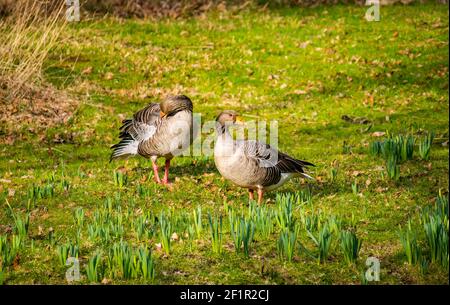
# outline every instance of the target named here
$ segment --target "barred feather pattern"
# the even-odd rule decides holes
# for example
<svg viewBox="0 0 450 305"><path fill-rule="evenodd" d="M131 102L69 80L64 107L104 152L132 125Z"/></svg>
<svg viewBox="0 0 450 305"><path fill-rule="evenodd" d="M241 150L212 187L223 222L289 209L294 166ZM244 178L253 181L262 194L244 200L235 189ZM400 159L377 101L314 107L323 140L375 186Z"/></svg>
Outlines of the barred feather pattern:
<svg viewBox="0 0 450 305"><path fill-rule="evenodd" d="M282 179L283 175L291 177L300 176L311 178L304 172L304 168L308 166L315 166L311 163L296 159L271 147L270 145L253 140L240 140L234 141L226 130L224 134L220 135L216 143L215 153L215 159L216 165L220 173L226 178L243 187L252 188L269 188L280 183ZM233 153L231 155L229 150L221 155L221 150L226 146L225 141L233 141Z"/></svg>
<svg viewBox="0 0 450 305"><path fill-rule="evenodd" d="M304 168L308 166L315 166L311 163L296 159L271 147L270 145L253 140L241 140L236 142L238 146L243 146L243 151L249 163L252 164L251 168L253 169L250 173L251 176L259 178L258 184L265 187L277 184L280 180L283 173L287 173L304 174Z"/></svg>
<svg viewBox="0 0 450 305"><path fill-rule="evenodd" d="M134 114L133 119L124 120L120 132L121 141L117 144L112 146L113 151L111 155L111 160L132 155L140 155L144 157L149 158L153 156L171 158L184 148L188 147L192 141L191 137L192 131L192 113L191 109L178 111L172 115L160 118L160 105L153 103Z"/></svg>
<svg viewBox="0 0 450 305"><path fill-rule="evenodd" d="M160 104L152 103L141 110L135 113L132 119L123 120L123 124L120 128L120 132L119 137L121 141L110 148L113 149L110 159L111 160L138 154L138 147L142 142L152 138L161 125L160 110Z"/></svg>

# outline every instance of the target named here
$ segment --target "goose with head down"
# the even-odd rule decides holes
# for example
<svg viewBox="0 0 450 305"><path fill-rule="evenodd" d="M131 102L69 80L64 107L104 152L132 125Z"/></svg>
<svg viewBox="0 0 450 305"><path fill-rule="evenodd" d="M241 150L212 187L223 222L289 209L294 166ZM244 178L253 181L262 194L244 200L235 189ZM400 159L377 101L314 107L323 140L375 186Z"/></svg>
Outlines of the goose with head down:
<svg viewBox="0 0 450 305"><path fill-rule="evenodd" d="M169 184L168 176L171 159L189 147L193 140L193 105L191 101L187 96L182 95L178 95L167 98L159 104L152 103L134 114L133 118L124 120L120 130L119 138L121 138L120 142L110 147L113 151L111 155L110 160L138 155L151 159L153 169L156 183ZM159 157L165 158L165 171L163 179L160 179L156 162Z"/></svg>
<svg viewBox="0 0 450 305"><path fill-rule="evenodd" d="M228 127L239 122L237 112L230 110L226 110L219 114L216 120L217 139L215 143L214 152L214 158L216 166L221 175L235 184L241 187L248 189L250 201L254 199L254 191L257 191L258 197L258 203L262 202L264 192L273 190L283 185L292 178L297 177L314 179L303 171L308 166L315 166L311 163L296 159L271 147L270 145L259 142L255 140L234 140L229 131Z"/></svg>

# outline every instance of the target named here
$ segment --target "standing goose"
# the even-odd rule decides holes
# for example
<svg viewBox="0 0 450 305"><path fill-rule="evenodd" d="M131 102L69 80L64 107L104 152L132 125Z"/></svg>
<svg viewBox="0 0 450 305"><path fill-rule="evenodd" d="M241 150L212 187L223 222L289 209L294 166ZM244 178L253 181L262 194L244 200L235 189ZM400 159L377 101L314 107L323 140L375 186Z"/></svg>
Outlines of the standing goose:
<svg viewBox="0 0 450 305"><path fill-rule="evenodd" d="M151 159L153 169L156 183L169 184L168 176L169 172L170 162L173 157L180 154L184 150L192 143L193 115L193 105L190 99L183 95L168 97L161 104L152 103L134 114L133 118L124 120L120 130L119 138L121 138L120 142L112 146L113 151L110 158L110 161L117 158L138 155ZM161 180L158 173L158 167L156 161L159 157L165 157L165 169L164 178Z"/></svg>
<svg viewBox="0 0 450 305"><path fill-rule="evenodd" d="M313 179L303 171L306 166L315 166L311 163L295 159L273 148L269 144L264 144L254 140L234 140L230 134L228 128L229 124L235 124L238 115L235 111L227 110L221 113L216 119L217 132L218 136L214 148L214 158L216 166L221 175L241 187L248 189L250 201L254 199L254 191L256 190L258 194L258 203L262 202L264 192L272 190L281 186L293 177L303 177Z"/></svg>

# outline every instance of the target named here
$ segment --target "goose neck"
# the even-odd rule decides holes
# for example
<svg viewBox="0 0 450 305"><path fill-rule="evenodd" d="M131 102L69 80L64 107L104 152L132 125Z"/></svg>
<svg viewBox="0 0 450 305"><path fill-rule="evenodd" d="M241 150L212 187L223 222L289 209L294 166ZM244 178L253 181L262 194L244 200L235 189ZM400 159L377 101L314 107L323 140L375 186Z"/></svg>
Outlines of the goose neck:
<svg viewBox="0 0 450 305"><path fill-rule="evenodd" d="M224 124L217 124L216 130L219 137L227 138L231 137L230 133L229 132L228 126Z"/></svg>

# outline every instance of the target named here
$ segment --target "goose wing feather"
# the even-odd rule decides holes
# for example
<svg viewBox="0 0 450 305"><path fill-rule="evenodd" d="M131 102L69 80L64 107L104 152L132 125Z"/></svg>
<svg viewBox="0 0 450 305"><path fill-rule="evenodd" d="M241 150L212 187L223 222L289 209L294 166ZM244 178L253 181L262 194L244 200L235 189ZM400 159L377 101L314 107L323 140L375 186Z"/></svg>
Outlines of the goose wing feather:
<svg viewBox="0 0 450 305"><path fill-rule="evenodd" d="M155 134L161 121L160 114L160 104L152 103L141 110L135 113L132 119L127 119L122 121L123 124L120 128L120 132L119 137L121 141L111 147L113 151L110 158L110 161L117 158L124 157L137 154L139 143L152 138Z"/></svg>
<svg viewBox="0 0 450 305"><path fill-rule="evenodd" d="M146 107L139 111L134 114L133 119L124 120L121 129L120 138L124 138L130 136L136 141L140 142L146 140L150 138L155 134L158 124L161 120L160 115L160 105L155 103L151 103Z"/></svg>
<svg viewBox="0 0 450 305"><path fill-rule="evenodd" d="M271 147L270 145L253 140L243 140L237 145L242 145L245 156L261 169L260 173L262 180L262 185L266 186L275 184L280 180L281 174L288 173L297 173L306 177L310 177L304 173L304 168L308 166L314 166L313 164L306 161L299 160L294 158Z"/></svg>
<svg viewBox="0 0 450 305"><path fill-rule="evenodd" d="M254 162L260 167L264 167L266 168L271 167L275 167L277 162L277 157L278 151L274 149L269 145L253 140L238 140L238 145L243 147L243 151L246 157L250 159Z"/></svg>

